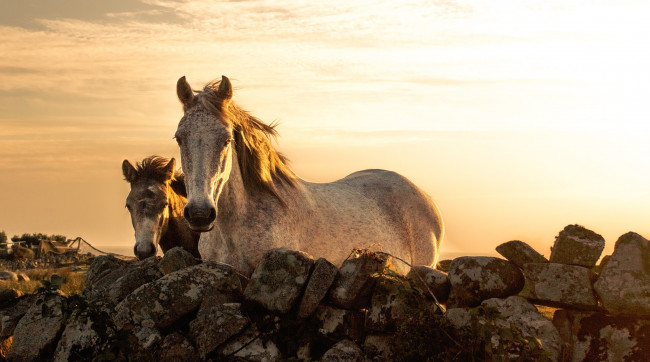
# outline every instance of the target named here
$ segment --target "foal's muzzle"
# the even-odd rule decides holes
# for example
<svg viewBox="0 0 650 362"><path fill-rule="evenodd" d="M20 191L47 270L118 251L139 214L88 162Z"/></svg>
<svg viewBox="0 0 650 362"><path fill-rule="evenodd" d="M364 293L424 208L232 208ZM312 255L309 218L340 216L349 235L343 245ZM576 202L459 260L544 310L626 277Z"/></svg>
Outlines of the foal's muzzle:
<svg viewBox="0 0 650 362"><path fill-rule="evenodd" d="M190 228L194 231L204 232L209 231L213 228L213 223L216 218L216 211L215 207L211 205L207 205L202 207L198 207L192 204L188 203L184 210L184 218L188 221Z"/></svg>
<svg viewBox="0 0 650 362"><path fill-rule="evenodd" d="M138 260L143 260L156 254L156 249L154 245L152 244L136 244L134 248L134 253L136 256Z"/></svg>

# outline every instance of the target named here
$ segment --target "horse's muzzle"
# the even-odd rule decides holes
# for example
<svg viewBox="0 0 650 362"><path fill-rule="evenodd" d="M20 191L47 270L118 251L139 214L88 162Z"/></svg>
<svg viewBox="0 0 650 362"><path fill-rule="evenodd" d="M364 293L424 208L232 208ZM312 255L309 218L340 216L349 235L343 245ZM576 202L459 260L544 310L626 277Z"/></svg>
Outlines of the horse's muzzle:
<svg viewBox="0 0 650 362"><path fill-rule="evenodd" d="M206 232L212 230L214 222L216 218L216 209L211 205L202 208L194 207L189 203L184 209L184 216L189 225L190 229L197 232Z"/></svg>
<svg viewBox="0 0 650 362"><path fill-rule="evenodd" d="M156 254L156 248L152 245L154 244L145 244L147 245L136 244L134 247L134 253L136 256L138 260L143 260Z"/></svg>

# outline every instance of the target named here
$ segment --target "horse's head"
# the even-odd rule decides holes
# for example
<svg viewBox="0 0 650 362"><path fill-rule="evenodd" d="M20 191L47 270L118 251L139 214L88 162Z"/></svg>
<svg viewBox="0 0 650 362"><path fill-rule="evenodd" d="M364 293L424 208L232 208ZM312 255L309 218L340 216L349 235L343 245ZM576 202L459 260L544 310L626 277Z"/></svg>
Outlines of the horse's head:
<svg viewBox="0 0 650 362"><path fill-rule="evenodd" d="M232 97L232 86L228 78L224 76L218 86L195 95L184 76L179 79L177 85L177 92L184 109L184 115L180 121L175 136L176 140L180 148L182 168L186 176L186 185L188 197L188 202L184 210L184 216L192 230L203 232L211 230L214 226L217 214L217 205L216 201L229 177L232 166L232 142L234 137L232 124L228 119L228 107Z"/></svg>
<svg viewBox="0 0 650 362"><path fill-rule="evenodd" d="M140 261L155 254L162 235L166 232L169 218L169 195L171 191L171 184L175 170L175 158L162 164L153 172L147 172L146 166L150 165L144 161L139 165L139 169L135 168L128 160L124 160L122 166L124 177L131 184L131 189L126 201L126 207L129 211L134 229L136 242L134 248L134 253ZM161 158L146 159L160 163Z"/></svg>

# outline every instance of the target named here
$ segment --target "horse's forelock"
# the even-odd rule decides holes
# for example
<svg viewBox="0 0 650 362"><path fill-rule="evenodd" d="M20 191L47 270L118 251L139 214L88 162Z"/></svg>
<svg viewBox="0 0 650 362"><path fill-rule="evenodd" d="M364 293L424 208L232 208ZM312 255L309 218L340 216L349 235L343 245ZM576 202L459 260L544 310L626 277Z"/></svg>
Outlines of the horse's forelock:
<svg viewBox="0 0 650 362"><path fill-rule="evenodd" d="M144 179L154 179L163 182L167 181L167 174L166 167L169 163L171 159L155 155L144 159L135 165L136 175L135 180ZM174 171L173 179L184 178L182 172L178 169Z"/></svg>

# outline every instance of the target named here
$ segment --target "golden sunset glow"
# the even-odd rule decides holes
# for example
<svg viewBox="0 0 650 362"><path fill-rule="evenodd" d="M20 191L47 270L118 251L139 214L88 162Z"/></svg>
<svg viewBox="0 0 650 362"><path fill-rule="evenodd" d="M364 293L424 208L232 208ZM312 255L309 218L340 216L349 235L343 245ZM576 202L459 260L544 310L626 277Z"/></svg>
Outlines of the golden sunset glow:
<svg viewBox="0 0 650 362"><path fill-rule="evenodd" d="M235 88L234 101L265 122L280 121L278 147L290 159L293 170L305 180L321 182L332 181L359 169L378 168L398 171L430 194L438 203L446 223L447 238L442 246L442 258L456 253L493 255L496 245L514 239L525 241L547 256L554 237L565 225L578 223L605 236L608 254L619 236L631 230L650 238L650 70L649 4L644 1L343 1L217 1L121 0L108 2L28 0L0 4L0 188L2 197L0 228L9 235L40 232L80 236L101 248L126 252L133 248L133 230L124 203L129 188L121 173L122 160L136 161L153 154L181 159L173 135L183 112L176 96L176 80L184 74L195 89L223 74L230 78Z"/></svg>

